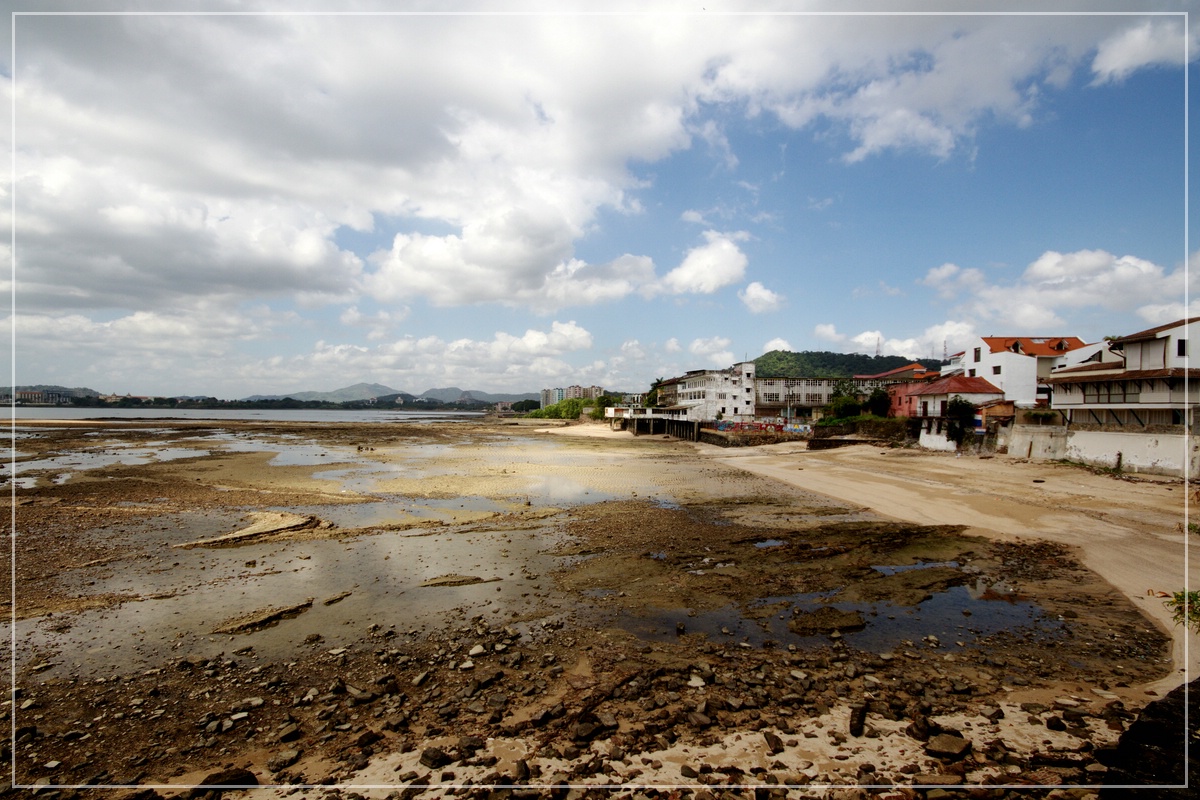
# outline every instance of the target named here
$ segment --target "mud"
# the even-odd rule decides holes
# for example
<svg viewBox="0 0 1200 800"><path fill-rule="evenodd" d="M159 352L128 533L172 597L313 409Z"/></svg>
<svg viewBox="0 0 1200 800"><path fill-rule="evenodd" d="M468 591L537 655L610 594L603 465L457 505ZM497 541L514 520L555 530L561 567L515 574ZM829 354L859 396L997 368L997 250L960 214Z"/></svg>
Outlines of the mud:
<svg viewBox="0 0 1200 800"><path fill-rule="evenodd" d="M4 753L22 784L186 787L221 769L246 768L264 785L374 785L377 797L410 785L517 784L536 797L561 784L692 786L906 785L922 774L968 783L1029 782L1054 761L1056 783L1100 785L1105 771L1093 754L1109 747L1147 696L1137 688L1170 672L1169 637L1065 546L1033 538L1001 541L967 533L962 525L908 525L698 456L693 446L672 441L549 438L514 426L181 424L171 426L37 427L22 442L16 478L16 695L3 714L18 734ZM974 749L949 755L925 746L938 733L971 739Z"/></svg>

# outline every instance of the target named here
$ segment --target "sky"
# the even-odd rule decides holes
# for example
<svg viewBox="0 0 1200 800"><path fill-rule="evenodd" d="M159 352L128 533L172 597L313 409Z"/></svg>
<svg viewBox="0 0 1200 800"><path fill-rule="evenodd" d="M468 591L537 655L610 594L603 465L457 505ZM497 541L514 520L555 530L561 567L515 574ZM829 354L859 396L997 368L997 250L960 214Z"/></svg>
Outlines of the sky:
<svg viewBox="0 0 1200 800"><path fill-rule="evenodd" d="M981 335L1078 336L1090 342L1198 314L1199 238L1188 229L1188 85L1197 86L1199 5L1161 0L1160 14L1092 13L1098 3L1066 0L1051 14L934 14L926 3L888 4L895 13L828 14L833 4L657 3L648 14L617 3L523 5L517 14L501 3L428 4L358 3L338 15L255 2L199 3L204 13L160 14L161 4L90 2L87 13L47 15L31 2L10 0L0 79L13 120L1 133L13 158L0 171L11 238L3 246L12 301L2 329L12 383L87 386L103 393L234 398L375 383L416 394L438 386L511 394L575 384L644 392L654 379L729 365L774 350L822 350L941 359Z"/></svg>

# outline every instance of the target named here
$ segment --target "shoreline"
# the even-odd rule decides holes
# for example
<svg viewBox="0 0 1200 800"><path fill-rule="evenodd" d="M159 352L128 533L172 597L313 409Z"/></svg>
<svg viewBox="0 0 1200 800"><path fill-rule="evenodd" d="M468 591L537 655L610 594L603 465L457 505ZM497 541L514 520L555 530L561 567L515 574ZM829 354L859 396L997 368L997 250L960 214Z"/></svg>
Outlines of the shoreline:
<svg viewBox="0 0 1200 800"><path fill-rule="evenodd" d="M749 611L758 583L797 579L786 555L806 550L756 550L766 536L800 540L805 530L847 549L884 514L886 480L920 497L924 528L893 528L950 554L970 545L950 536L956 523L930 524L940 507L928 497L967 490L958 460L898 455L880 462L840 450L811 454L791 443L736 451L609 431L606 425L443 427L205 421L170 438L172 446L211 447L188 438L195 427L251 432L307 458L307 465L268 466L262 454L214 451L200 458L79 471L62 484L17 490L32 529L81 531L121 519L193 520L185 530L74 553L66 574L102 577L160 552L157 540L196 541L238 529L237 517L189 516L198 505L304 507L316 526L235 548L190 551L229 565L194 574L203 585L243 587L312 568L303 558L385 546L415 548L412 566L440 541L499 548L473 568L428 567L446 578L476 578L477 584L398 584L399 593L458 593L463 601L417 632L371 613L364 586L326 586L307 607L261 631L206 644L199 637L153 668L126 675L125 696L170 698L202 721L178 727L175 756L146 740L139 752L174 787L202 782L219 761L241 765L266 782L394 787L521 780L524 786L579 784L729 786L765 782L851 785L928 773L944 779L1031 774L1049 740L1052 758L1072 760L1072 783L1085 782L1086 748L1111 746L1126 710L1154 697L1143 689L1178 684L1177 672L1123 688L1117 679L1023 677L1016 661L976 664L952 643L910 643L886 657L848 647L835 635L812 651L740 645L738 639L692 632L730 596ZM113 707L112 684L79 684L53 654L44 673L22 664L25 701L67 715L74 701ZM366 492L412 497L419 515L376 527L320 526L340 514L388 511ZM691 609L675 634L644 639L611 624L651 607ZM55 745L49 735L59 724L42 719L26 748L82 774L71 738ZM965 773L963 755L938 755L910 731L918 724L976 744ZM536 557L564 559L564 568L537 567L511 549L521 540L535 541L554 530L555 549ZM266 643L296 641L315 626L326 631L291 668ZM140 718L150 702L100 726L129 726L134 743L164 723L163 717ZM89 613L121 613L172 601L147 597L93 612L66 610L64 622L86 627ZM1086 575L1063 563L1040 590L1061 593ZM449 501L477 492L518 502L456 511ZM252 692L266 703L235 712L259 723L250 730L221 710ZM875 475L872 492L822 493L822 473L846 487ZM967 530L1020 555L1022 536ZM47 572L31 579L55 598L54 555L46 551ZM1064 510L1021 502L1022 523ZM867 730L855 736L850 715L854 702L867 707ZM238 689L246 664L261 671L264 687ZM691 560L706 553L735 566L696 570ZM1126 626L1115 605L1087 624ZM978 552L971 557L984 571L1012 568ZM345 618L351 624L341 641L326 621ZM68 447L75 428L44 432ZM293 447L298 428L321 447ZM164 436L127 423L130 438ZM1012 641L1013 652L1037 653L1038 644ZM106 427L112 439L87 446L112 449L123 439ZM1012 564L1041 568L1033 550ZM301 747L278 736L295 724ZM904 459L904 480L882 468ZM658 541L668 546L662 559L646 556ZM1063 733L1046 727L1066 715L1071 721ZM1167 488L1159 486L1144 499L1162 503ZM1087 657L1090 671L1106 669L1100 655ZM1086 584L1103 603L1108 584ZM430 747L453 757L437 768ZM332 505L309 507L314 489ZM228 722L245 746L219 730ZM22 761L22 775L47 773ZM934 475L948 465L957 478ZM288 766L278 756L300 751ZM987 742L1005 740L1004 753Z"/></svg>

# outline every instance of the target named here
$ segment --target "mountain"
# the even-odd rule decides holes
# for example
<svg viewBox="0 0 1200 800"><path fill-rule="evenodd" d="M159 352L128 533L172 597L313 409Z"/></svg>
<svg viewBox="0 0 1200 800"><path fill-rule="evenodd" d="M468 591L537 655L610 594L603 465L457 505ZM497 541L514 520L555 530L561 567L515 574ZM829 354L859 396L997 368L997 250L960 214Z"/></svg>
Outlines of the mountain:
<svg viewBox="0 0 1200 800"><path fill-rule="evenodd" d="M328 392L305 391L280 395L254 395L243 399L247 401L278 400L286 398L303 401L333 402L337 403L363 400L388 395L396 396L403 393L398 390L379 384L358 383L351 386Z"/></svg>
<svg viewBox="0 0 1200 800"><path fill-rule="evenodd" d="M496 394L473 390L463 390L457 387L447 387L430 389L420 395L420 397L437 400L447 403L453 403L468 399L480 402L490 403L503 402L514 402L522 400L540 400L540 393L508 394Z"/></svg>
<svg viewBox="0 0 1200 800"><path fill-rule="evenodd" d="M99 397L99 391L84 387L76 387L72 388L56 385L22 385L14 387L16 391L35 391L60 393L76 397ZM14 391L12 387L0 387L0 392L9 395Z"/></svg>
<svg viewBox="0 0 1200 800"><path fill-rule="evenodd" d="M855 375L870 375L882 373L914 362L914 360L899 356L872 356L821 351L809 351L797 352L774 350L754 359L758 377L801 378L849 378ZM918 363L937 369L942 362L936 359L918 359Z"/></svg>

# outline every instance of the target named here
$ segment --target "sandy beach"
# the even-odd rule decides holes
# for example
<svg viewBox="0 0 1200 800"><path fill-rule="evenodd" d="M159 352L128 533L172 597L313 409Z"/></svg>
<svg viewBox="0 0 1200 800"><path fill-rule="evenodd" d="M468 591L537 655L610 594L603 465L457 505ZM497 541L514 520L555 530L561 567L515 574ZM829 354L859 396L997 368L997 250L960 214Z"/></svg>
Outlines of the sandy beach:
<svg viewBox="0 0 1200 800"><path fill-rule="evenodd" d="M21 425L12 515L16 525L16 696L6 709L17 735L9 753L20 785L147 787L169 797L198 784L252 782L282 797L305 785L375 797L434 785L483 798L497 784L520 796L558 796L566 786L606 787L604 796L677 790L700 798L741 791L856 786L908 794L910 787L996 786L1002 794L1058 786L1102 786L1110 772L1103 759L1142 706L1179 685L1197 664L1191 638L1154 594L1195 585L1183 524L1186 486L1179 480L1102 475L1078 467L864 446L810 453L801 443L730 449L616 432L597 424L545 427L527 422L407 425L192 422Z"/></svg>

